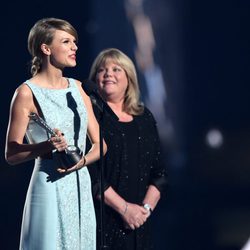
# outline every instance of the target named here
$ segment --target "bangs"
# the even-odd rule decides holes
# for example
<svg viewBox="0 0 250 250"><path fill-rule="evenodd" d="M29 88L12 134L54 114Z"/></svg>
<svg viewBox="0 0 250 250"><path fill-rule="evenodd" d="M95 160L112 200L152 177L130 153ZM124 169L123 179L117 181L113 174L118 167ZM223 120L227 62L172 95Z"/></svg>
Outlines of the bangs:
<svg viewBox="0 0 250 250"><path fill-rule="evenodd" d="M101 66L109 63L113 63L118 65L122 67L123 67L123 63L121 61L118 57L119 56L113 55L108 55L110 56L106 56L99 59L101 60L97 63L97 68Z"/></svg>

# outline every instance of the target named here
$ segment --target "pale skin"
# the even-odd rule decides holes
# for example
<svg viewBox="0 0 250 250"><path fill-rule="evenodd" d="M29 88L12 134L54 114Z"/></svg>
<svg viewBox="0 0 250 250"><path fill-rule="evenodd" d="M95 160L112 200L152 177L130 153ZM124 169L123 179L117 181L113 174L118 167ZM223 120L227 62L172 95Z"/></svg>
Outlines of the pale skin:
<svg viewBox="0 0 250 250"><path fill-rule="evenodd" d="M103 97L114 112L118 117L119 121L126 122L133 120L133 116L129 114L123 110L124 95L128 85L128 80L125 72L122 67L111 60L107 60L106 63L99 68L96 75L96 82L98 83L100 91ZM122 197L110 186L104 193L104 197L105 203L111 207L120 214L124 221L125 227L132 229L138 228L145 223L150 214L143 206L133 203L128 202ZM148 203L153 211L160 198L160 193L158 189L154 186L150 185L144 198L142 202L143 204Z"/></svg>
<svg viewBox="0 0 250 250"><path fill-rule="evenodd" d="M10 112L8 128L6 137L5 158L10 165L14 165L34 159L39 156L42 156L50 152L54 149L61 151L65 150L67 146L67 142L59 128L54 129L57 135L56 137L52 137L47 141L35 144L24 144L24 139L26 130L29 120L29 114L32 112L39 114L38 110L34 101L32 93L30 89L27 85L23 84L18 87L13 96L10 108ZM54 89L60 89L67 88L68 84L67 79L63 77L63 69L66 67L74 67L76 64L76 55L77 47L75 37L65 31L55 30L54 39L50 45L44 44L41 45L41 49L43 53L43 64L40 72L30 79L33 83L45 88ZM91 149L89 151L85 156L85 165L89 164L99 159L100 153L99 147L100 143L99 138L99 126L94 115L90 99L83 90L81 86L81 82L77 81L77 84L82 97L87 109L88 119L87 133L92 145ZM58 167L58 172L70 172L83 167L84 159L81 159L78 163L67 170L63 168ZM104 155L108 149L104 141L103 146Z"/></svg>

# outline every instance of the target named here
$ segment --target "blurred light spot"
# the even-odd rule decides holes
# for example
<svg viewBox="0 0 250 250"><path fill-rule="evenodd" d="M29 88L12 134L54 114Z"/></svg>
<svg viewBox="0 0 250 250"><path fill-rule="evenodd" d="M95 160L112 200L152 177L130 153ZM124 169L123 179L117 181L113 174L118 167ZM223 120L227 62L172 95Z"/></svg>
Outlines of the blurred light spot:
<svg viewBox="0 0 250 250"><path fill-rule="evenodd" d="M240 250L250 250L250 239L249 239L242 249Z"/></svg>
<svg viewBox="0 0 250 250"><path fill-rule="evenodd" d="M218 148L222 146L223 142L223 136L220 130L216 129L213 129L209 130L206 136L206 141L207 145L213 148Z"/></svg>

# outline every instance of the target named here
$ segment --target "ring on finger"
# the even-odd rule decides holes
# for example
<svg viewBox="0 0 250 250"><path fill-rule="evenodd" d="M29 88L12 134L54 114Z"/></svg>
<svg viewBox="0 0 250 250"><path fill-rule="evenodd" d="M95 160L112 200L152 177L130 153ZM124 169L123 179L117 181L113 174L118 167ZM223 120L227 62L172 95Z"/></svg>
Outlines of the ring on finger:
<svg viewBox="0 0 250 250"><path fill-rule="evenodd" d="M57 136L55 141L57 142L61 142L61 138L58 137Z"/></svg>

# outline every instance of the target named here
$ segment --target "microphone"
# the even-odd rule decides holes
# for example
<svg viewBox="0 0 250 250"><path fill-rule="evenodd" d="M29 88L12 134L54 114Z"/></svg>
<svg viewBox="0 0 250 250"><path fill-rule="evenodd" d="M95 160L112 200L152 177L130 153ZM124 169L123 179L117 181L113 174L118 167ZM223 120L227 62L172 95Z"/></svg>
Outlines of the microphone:
<svg viewBox="0 0 250 250"><path fill-rule="evenodd" d="M89 80L85 80L82 85L82 87L86 94L90 97L92 104L96 106L99 110L102 113L106 112L114 119L118 121L119 119L113 111L109 106L98 93L98 88L97 84L93 81Z"/></svg>

